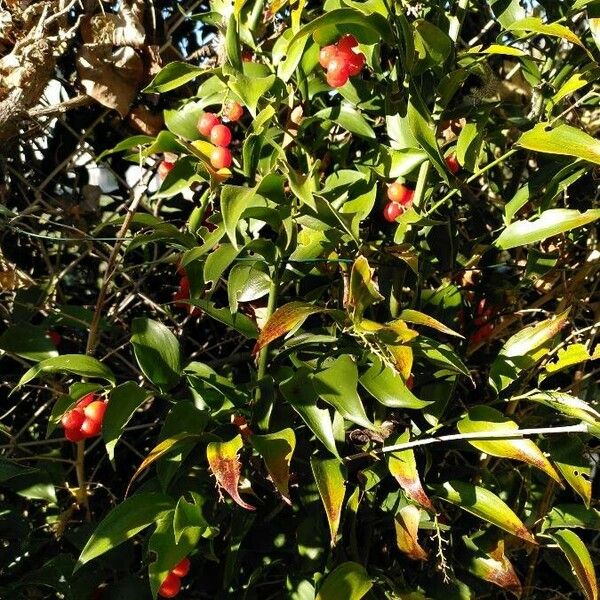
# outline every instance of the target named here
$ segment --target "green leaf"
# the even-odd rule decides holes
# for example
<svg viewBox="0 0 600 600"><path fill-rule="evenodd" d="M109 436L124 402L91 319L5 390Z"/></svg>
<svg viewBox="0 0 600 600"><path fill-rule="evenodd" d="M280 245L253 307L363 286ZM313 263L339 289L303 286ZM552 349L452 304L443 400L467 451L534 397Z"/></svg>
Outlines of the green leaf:
<svg viewBox="0 0 600 600"><path fill-rule="evenodd" d="M381 301L385 298L380 294L377 286L373 278L373 271L370 267L367 259L363 256L359 256L354 263L352 269L350 279L350 290L347 302L347 308L351 309L354 321L360 321L365 310L373 304Z"/></svg>
<svg viewBox="0 0 600 600"><path fill-rule="evenodd" d="M534 128L522 134L517 144L527 149L539 152L576 157L600 165L600 141L582 130L569 125L563 124L554 127L546 122L535 124Z"/></svg>
<svg viewBox="0 0 600 600"><path fill-rule="evenodd" d="M469 444L481 451L492 456L523 461L543 471L557 482L561 482L560 478L551 464L534 442L528 439L495 439L482 441L468 440ZM519 430L518 424L504 416L500 411L488 406L481 405L471 408L468 412L457 424L458 431L465 434L479 432L498 433L502 432L511 433Z"/></svg>
<svg viewBox="0 0 600 600"><path fill-rule="evenodd" d="M486 489L467 482L454 480L430 486L436 495L449 502L459 506L468 512L530 543L536 543L534 537L514 512L497 496L492 492Z"/></svg>
<svg viewBox="0 0 600 600"><path fill-rule="evenodd" d="M593 562L586 544L572 531L568 529L554 531L551 536L566 556L575 574L583 592L587 600L598 600L598 591L596 575Z"/></svg>
<svg viewBox="0 0 600 600"><path fill-rule="evenodd" d="M262 435L251 435L250 442L262 457L275 486L287 503L291 505L288 488L290 463L296 444L296 439L294 431L289 427L278 432Z"/></svg>
<svg viewBox="0 0 600 600"><path fill-rule="evenodd" d="M516 221L507 226L494 243L501 249L509 249L528 244L535 243L593 222L600 218L600 209L591 209L582 213L574 209L550 209L543 212L539 218L533 221Z"/></svg>
<svg viewBox="0 0 600 600"><path fill-rule="evenodd" d="M312 470L326 514L331 536L331 547L335 546L338 531L340 523L345 491L346 474L344 465L337 458L323 459L312 456L310 462Z"/></svg>
<svg viewBox="0 0 600 600"><path fill-rule="evenodd" d="M162 93L170 91L179 87L198 77L199 75L212 72L204 67L198 67L186 62L175 61L168 64L157 74L149 85L142 91L146 93Z"/></svg>
<svg viewBox="0 0 600 600"><path fill-rule="evenodd" d="M505 29L515 22L523 19L527 15L519 0L489 0L489 3L497 20Z"/></svg>
<svg viewBox="0 0 600 600"><path fill-rule="evenodd" d="M551 511L544 517L543 529L570 528L579 528L590 529L600 531L600 511L593 508L587 508L578 504L572 504L561 504L553 507Z"/></svg>
<svg viewBox="0 0 600 600"><path fill-rule="evenodd" d="M226 232L233 246L237 249L238 245L236 232L238 223L244 211L249 208L260 206L267 206L267 200L257 194L257 187L246 187L230 185L224 185L221 189L220 201L222 214Z"/></svg>
<svg viewBox="0 0 600 600"><path fill-rule="evenodd" d="M550 440L548 450L551 458L558 469L563 476L576 493L581 497L587 508L590 505L592 493L592 480L591 465L589 460L586 456L586 447L579 437L571 436L564 436L560 439Z"/></svg>
<svg viewBox="0 0 600 600"><path fill-rule="evenodd" d="M140 317L133 320L131 341L136 359L144 375L163 392L173 388L179 381L182 372L179 342L169 329L162 323L149 319Z"/></svg>
<svg viewBox="0 0 600 600"><path fill-rule="evenodd" d="M132 537L156 521L162 513L174 508L174 502L169 496L159 493L141 493L128 498L111 510L96 528L83 549L76 565L76 570L86 563L114 548Z"/></svg>
<svg viewBox="0 0 600 600"><path fill-rule="evenodd" d="M20 356L33 361L39 361L58 356L58 352L56 348L49 337L47 329L27 323L20 323L7 328L0 336L0 350Z"/></svg>
<svg viewBox="0 0 600 600"><path fill-rule="evenodd" d="M434 508L428 496L423 488L417 468L414 452L411 448L405 450L392 452L386 454L388 467L389 471L399 484L410 499L419 504L428 510L434 513ZM405 443L410 440L410 432L408 429L389 444L393 445Z"/></svg>
<svg viewBox="0 0 600 600"><path fill-rule="evenodd" d="M105 414L102 423L102 433L109 458L114 464L114 453L115 447L125 427L139 406L147 399L148 395L146 391L131 380L118 386L111 391Z"/></svg>
<svg viewBox="0 0 600 600"><path fill-rule="evenodd" d="M189 141L199 140L201 136L197 127L198 122L204 113L203 102L188 102L181 107L174 109L168 109L164 111L164 116L165 124L169 131L182 138Z"/></svg>
<svg viewBox="0 0 600 600"><path fill-rule="evenodd" d="M597 428L600 428L600 413L586 402L574 396L565 393L552 391L538 391L523 398L527 400L540 403L550 407L559 412L571 418L580 420Z"/></svg>
<svg viewBox="0 0 600 600"><path fill-rule="evenodd" d="M269 75L265 77L257 77L259 76L250 77L238 71L223 68L225 72L230 75L229 84L230 89L238 95L253 117L257 116L257 108L259 100L272 88L277 78L275 75Z"/></svg>
<svg viewBox="0 0 600 600"><path fill-rule="evenodd" d="M360 426L373 430L378 429L368 418L357 390L358 380L358 368L351 355L345 354L326 363L324 369L316 371L312 377L315 391L325 401L331 405L345 418Z"/></svg>
<svg viewBox="0 0 600 600"><path fill-rule="evenodd" d="M589 353L586 346L580 343L574 343L558 350L556 361L546 363L545 367L544 367L547 373L552 374L588 360L592 358Z"/></svg>
<svg viewBox="0 0 600 600"><path fill-rule="evenodd" d="M238 487L241 470L241 464L238 457L238 451L242 449L243 443L241 436L238 435L228 441L222 442L210 442L207 446L206 453L210 470L215 477L219 488L225 490L232 499L240 506L248 510L256 510L255 507L248 504L241 498Z"/></svg>
<svg viewBox="0 0 600 600"><path fill-rule="evenodd" d="M253 353L257 353L262 348L282 336L300 327L309 316L327 311L326 309L303 302L299 301L293 301L278 308L264 325L257 340Z"/></svg>
<svg viewBox="0 0 600 600"><path fill-rule="evenodd" d="M369 577L367 572L363 566L355 562L344 562L327 575L314 600L359 600L365 596L372 587L373 584Z"/></svg>
<svg viewBox="0 0 600 600"><path fill-rule="evenodd" d="M510 31L522 31L561 38L579 46L589 53L579 37L575 34L567 27L558 23L544 24L540 17L526 17L510 24L505 27Z"/></svg>
<svg viewBox="0 0 600 600"><path fill-rule="evenodd" d="M322 409L317 407L318 396L314 388L308 369L304 367L297 371L289 378L280 383L280 390L285 399L300 416L315 435L334 456L339 457L335 442L331 417L328 409Z"/></svg>
<svg viewBox="0 0 600 600"><path fill-rule="evenodd" d="M217 308L214 303L207 300L198 299L190 300L190 304L197 307L216 320L239 332L245 337L249 339L255 339L258 335L257 327L253 320L242 313L236 313L232 314L229 308Z"/></svg>
<svg viewBox="0 0 600 600"><path fill-rule="evenodd" d="M461 335L434 318L421 312L410 309L405 309L400 314L399 318L407 322L426 326L434 329L448 335L459 337L464 339L464 336Z"/></svg>
<svg viewBox="0 0 600 600"><path fill-rule="evenodd" d="M372 128L368 123L362 114L350 105L346 104L336 106L323 109L314 114L312 118L304 120L303 126L309 125L313 119L318 119L332 121L348 131L362 137L369 139L375 139L376 135Z"/></svg>
<svg viewBox="0 0 600 600"><path fill-rule="evenodd" d="M451 346L444 344L438 342L421 335L412 342L412 346L416 354L422 355L432 364L455 373L471 378L470 371Z"/></svg>
<svg viewBox="0 0 600 600"><path fill-rule="evenodd" d="M406 386L404 380L396 370L391 367L386 365L376 356L371 353L370 358L373 364L359 379L360 384L374 397L383 405L392 408L399 408L420 409L432 403L430 402L421 400L412 394L412 393Z"/></svg>
<svg viewBox="0 0 600 600"><path fill-rule="evenodd" d="M180 498L176 507L173 519L173 527L175 542L179 544L179 540L185 535L192 536L200 535L203 537L212 537L219 529L211 526L204 516L204 505L206 500L196 493L191 491L192 503L188 502L184 497Z"/></svg>
<svg viewBox="0 0 600 600"><path fill-rule="evenodd" d="M262 298L268 294L271 286L271 279L262 263L258 261L250 264L246 263L237 263L230 271L227 283L227 287L230 309L232 314L238 311L238 303L249 302Z"/></svg>
<svg viewBox="0 0 600 600"><path fill-rule="evenodd" d="M77 354L67 354L44 360L31 368L22 376L12 393L38 376L43 373L67 373L89 378L97 378L105 380L115 385L116 381L114 375L111 370L96 359L89 356Z"/></svg>

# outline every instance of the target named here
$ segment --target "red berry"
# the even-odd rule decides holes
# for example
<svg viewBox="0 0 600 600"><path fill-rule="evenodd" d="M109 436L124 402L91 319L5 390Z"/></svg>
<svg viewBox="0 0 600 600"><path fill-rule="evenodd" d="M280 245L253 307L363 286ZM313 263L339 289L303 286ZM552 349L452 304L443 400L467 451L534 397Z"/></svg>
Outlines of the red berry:
<svg viewBox="0 0 600 600"><path fill-rule="evenodd" d="M211 154L210 159L211 165L217 170L230 167L232 163L232 157L231 153L229 149L224 147L219 146L215 147Z"/></svg>
<svg viewBox="0 0 600 600"><path fill-rule="evenodd" d="M84 408L84 414L86 418L95 421L100 424L102 423L107 406L106 402L100 400L93 402Z"/></svg>
<svg viewBox="0 0 600 600"><path fill-rule="evenodd" d="M61 335L57 332L54 330L48 330L48 332L47 333L53 345L56 347L61 343L62 339Z"/></svg>
<svg viewBox="0 0 600 600"><path fill-rule="evenodd" d="M383 214L384 218L389 222L395 222L396 218L400 216L404 211L403 207L399 204L394 202L390 202L384 207Z"/></svg>
<svg viewBox="0 0 600 600"><path fill-rule="evenodd" d="M354 36L350 34L344 34L340 39L337 44L337 46L340 51L350 51L354 48L358 46L358 42Z"/></svg>
<svg viewBox="0 0 600 600"><path fill-rule="evenodd" d="M172 170L175 165L175 163L174 162L166 161L162 161L159 166L158 169L158 173L161 180L163 180L167 177L168 173Z"/></svg>
<svg viewBox="0 0 600 600"><path fill-rule="evenodd" d="M329 63L327 75L327 81L330 86L335 88L343 86L348 80L350 72L349 62L346 56L342 54L338 54L331 59Z"/></svg>
<svg viewBox="0 0 600 600"><path fill-rule="evenodd" d="M226 147L230 144L232 139L232 135L230 129L225 125L219 124L212 128L210 135L210 139L213 144L217 146Z"/></svg>
<svg viewBox="0 0 600 600"><path fill-rule="evenodd" d="M77 407L67 412L62 416L61 422L62 426L66 429L79 429L84 421L84 414L83 409Z"/></svg>
<svg viewBox="0 0 600 600"><path fill-rule="evenodd" d="M98 399L99 397L98 395L92 392L91 392L80 399L77 404L77 408L82 409Z"/></svg>
<svg viewBox="0 0 600 600"><path fill-rule="evenodd" d="M461 167L457 159L455 154L451 154L445 158L445 162L448 168L451 172L453 174L457 174Z"/></svg>
<svg viewBox="0 0 600 600"><path fill-rule="evenodd" d="M332 58L336 56L338 52L338 48L334 45L329 45L321 48L319 55L319 63L323 68L327 69Z"/></svg>
<svg viewBox="0 0 600 600"><path fill-rule="evenodd" d="M171 574L175 575L178 577L185 577L188 573L190 569L190 561L187 557L181 560L171 571Z"/></svg>
<svg viewBox="0 0 600 600"><path fill-rule="evenodd" d="M358 53L350 52L348 55L349 73L352 77L357 75L361 72L364 67L365 63L365 57L362 53Z"/></svg>
<svg viewBox="0 0 600 600"><path fill-rule="evenodd" d="M414 378L412 374L411 374L408 378L405 383L406 387L411 391L414 385Z"/></svg>
<svg viewBox="0 0 600 600"><path fill-rule="evenodd" d="M71 429L65 429L65 435L66 439L72 442L78 442L83 440L86 436L81 430L77 428Z"/></svg>
<svg viewBox="0 0 600 600"><path fill-rule="evenodd" d="M492 332L494 327L491 323L486 323L477 329L473 334L470 339L470 344L474 345L478 344L488 338Z"/></svg>
<svg viewBox="0 0 600 600"><path fill-rule="evenodd" d="M213 128L220 123L219 118L214 114L209 112L205 112L200 118L197 125L198 130L204 137L209 137Z"/></svg>
<svg viewBox="0 0 600 600"><path fill-rule="evenodd" d="M398 182L396 182L391 184L388 188L387 192L387 196L390 201L406 206L410 204L412 201L414 193L413 191L404 185Z"/></svg>
<svg viewBox="0 0 600 600"><path fill-rule="evenodd" d="M101 431L102 427L101 423L89 418L86 418L81 426L80 431L85 437L93 437L99 435Z"/></svg>
<svg viewBox="0 0 600 600"><path fill-rule="evenodd" d="M224 114L230 122L237 122L242 118L244 111L243 107L238 102L232 101L234 102L229 103L225 109Z"/></svg>
<svg viewBox="0 0 600 600"><path fill-rule="evenodd" d="M165 579L162 583L158 591L159 595L165 598L172 598L176 596L179 592L181 587L181 582L179 577L173 573L169 573Z"/></svg>

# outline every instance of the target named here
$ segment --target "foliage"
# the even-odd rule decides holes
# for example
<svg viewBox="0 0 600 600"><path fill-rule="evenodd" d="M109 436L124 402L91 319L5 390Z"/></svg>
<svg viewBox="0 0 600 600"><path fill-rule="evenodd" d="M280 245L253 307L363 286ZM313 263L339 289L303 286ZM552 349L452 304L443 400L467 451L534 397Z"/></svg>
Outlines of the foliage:
<svg viewBox="0 0 600 600"><path fill-rule="evenodd" d="M66 89L77 79L104 128L80 122L97 169L110 169L116 184L108 189L80 182L82 171L55 168L49 180L44 172L77 112L46 123L46 135L22 129L3 165L11 187L3 197L1 366L8 395L1 424L0 495L4 554L0 570L0 597L82 599L155 598L166 576L189 555L192 567L181 583L184 598L400 599L505 597L597 599L599 513L593 492L600 422L598 371L598 196L600 11L597 1L394 2L386 0L213 0L208 4L157 3L154 16L170 17L179 52L164 52L162 70L146 60L157 55L138 2L81 17L74 2L61 15L76 33L73 54L63 48L54 79ZM349 33L357 39L367 65L338 89L329 87L318 51ZM88 393L108 400L100 437L72 444L65 440L61 420ZM216 168L212 145L196 126L204 113L227 111L235 101L243 107L242 119L231 123L233 165ZM413 191L393 222L383 219L388 184L397 181ZM101 59L122 78L111 96L111 76L93 67ZM97 36L109 22L115 37L101 43ZM128 80L120 70L147 61Z"/></svg>

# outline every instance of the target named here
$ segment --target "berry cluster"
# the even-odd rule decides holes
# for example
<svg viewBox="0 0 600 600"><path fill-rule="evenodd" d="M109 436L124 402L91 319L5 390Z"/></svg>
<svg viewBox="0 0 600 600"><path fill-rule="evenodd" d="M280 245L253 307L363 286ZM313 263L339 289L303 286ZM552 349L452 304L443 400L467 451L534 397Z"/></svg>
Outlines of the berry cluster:
<svg viewBox="0 0 600 600"><path fill-rule="evenodd" d="M107 406L107 402L103 400L95 393L89 393L80 400L74 408L66 412L61 419L61 423L64 428L66 438L72 442L77 442L87 438L94 437L100 434L105 411Z"/></svg>
<svg viewBox="0 0 600 600"><path fill-rule="evenodd" d="M210 162L215 169L227 168L231 166L232 160L231 152L228 147L232 140L232 136L231 131L227 125L222 124L218 116L215 113L205 112L200 118L197 125L198 131L205 137L209 138L214 147L210 157ZM243 115L243 108L238 102L233 102L223 109L223 115L231 122L237 122Z"/></svg>
<svg viewBox="0 0 600 600"><path fill-rule="evenodd" d="M395 182L388 187L387 194L389 201L384 208L383 213L385 219L389 222L393 222L412 204L414 193L414 191L399 182Z"/></svg>
<svg viewBox="0 0 600 600"><path fill-rule="evenodd" d="M327 81L330 86L335 88L342 87L348 81L349 77L358 75L364 67L365 63L365 55L355 50L358 46L358 42L354 36L348 34L343 36L336 44L323 47L320 51L319 57L319 61L322 67L327 70Z"/></svg>
<svg viewBox="0 0 600 600"><path fill-rule="evenodd" d="M181 586L181 578L186 576L190 569L190 560L186 557L172 569L162 583L157 593L162 597L167 598L173 598L179 593Z"/></svg>

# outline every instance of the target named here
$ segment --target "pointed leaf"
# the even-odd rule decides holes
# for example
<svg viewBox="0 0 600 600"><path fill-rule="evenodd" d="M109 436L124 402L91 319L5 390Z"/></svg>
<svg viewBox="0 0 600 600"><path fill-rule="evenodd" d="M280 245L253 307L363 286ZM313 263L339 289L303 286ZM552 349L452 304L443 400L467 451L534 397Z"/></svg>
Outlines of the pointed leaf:
<svg viewBox="0 0 600 600"><path fill-rule="evenodd" d="M430 486L436 495L449 502L459 506L468 512L528 542L536 544L534 537L514 512L497 496L492 492L486 489L467 482L454 480Z"/></svg>
<svg viewBox="0 0 600 600"><path fill-rule="evenodd" d="M160 514L173 508L174 503L171 497L158 493L140 493L127 499L112 509L96 528L83 549L76 565L76 569L132 537L156 521Z"/></svg>
<svg viewBox="0 0 600 600"><path fill-rule="evenodd" d="M543 471L560 484L560 478L551 464L534 442L528 439L495 439L497 440L481 441L469 440L470 444L479 450L493 456L523 461ZM504 416L501 412L491 407L481 405L472 408L458 423L457 427L460 433L487 432L510 432L519 430L518 424Z"/></svg>
<svg viewBox="0 0 600 600"><path fill-rule="evenodd" d="M347 308L351 309L354 320L359 321L362 317L364 310L373 304L382 301L383 297L379 292L378 288L373 279L373 273L365 256L360 256L354 263L352 269L350 279L350 289L347 304Z"/></svg>
<svg viewBox="0 0 600 600"><path fill-rule="evenodd" d="M456 332L434 318L421 312L410 309L404 309L399 318L410 323L422 325L429 327L448 335L464 338L465 337Z"/></svg>
<svg viewBox="0 0 600 600"><path fill-rule="evenodd" d="M600 511L593 508L587 508L578 504L567 503L554 506L544 519L543 530L561 528L582 528L600 531Z"/></svg>
<svg viewBox="0 0 600 600"><path fill-rule="evenodd" d="M538 17L527 17L511 23L506 26L506 30L519 31L523 31L561 38L579 46L588 52L580 38L567 27L558 23L552 23L546 24Z"/></svg>
<svg viewBox="0 0 600 600"><path fill-rule="evenodd" d="M289 481L289 472L291 459L296 443L295 433L292 429L288 428L275 433L262 435L253 435L249 438L251 443L263 458L268 471L277 489L288 504L291 504L288 485Z"/></svg>
<svg viewBox="0 0 600 600"><path fill-rule="evenodd" d="M345 562L340 565L330 573L326 577L314 600L359 600L367 594L373 585L364 567L358 563L352 562Z"/></svg>
<svg viewBox="0 0 600 600"><path fill-rule="evenodd" d="M550 391L545 392L541 391L526 396L526 400L537 402L548 406L569 417L580 420L600 429L600 413L583 400L565 393Z"/></svg>
<svg viewBox="0 0 600 600"><path fill-rule="evenodd" d="M239 506L248 510L255 510L255 507L248 504L240 497L238 487L241 470L241 464L238 457L238 453L243 445L242 437L238 435L231 440L224 442L210 442L207 446L207 457L210 469L215 476L218 485L220 489L224 489Z"/></svg>
<svg viewBox="0 0 600 600"><path fill-rule="evenodd" d="M425 508L430 511L434 511L434 507L422 486L419 474L417 468L413 449L407 449L407 450L392 452L387 456L388 468L390 472L405 492L408 497ZM392 445L407 443L410 439L410 431L407 429L404 433L399 436L392 442Z"/></svg>
<svg viewBox="0 0 600 600"><path fill-rule="evenodd" d="M587 547L577 534L568 529L554 531L551 536L557 543L566 556L578 580L587 600L598 600L598 588L594 565Z"/></svg>
<svg viewBox="0 0 600 600"><path fill-rule="evenodd" d="M312 471L324 506L331 535L331 546L335 546L338 531L340 523L345 491L345 485L346 477L344 465L339 460L334 458L328 459L320 459L313 456L310 460Z"/></svg>
<svg viewBox="0 0 600 600"><path fill-rule="evenodd" d="M571 436L566 436L559 439L549 441L549 454L557 468L572 488L582 499L588 508L591 502L592 488L591 465L585 454L586 450L585 446L579 437Z"/></svg>
<svg viewBox="0 0 600 600"><path fill-rule="evenodd" d="M418 544L418 532L421 510L413 505L407 505L397 512L394 522L396 534L396 542L399 550L414 560L427 560L429 554Z"/></svg>

